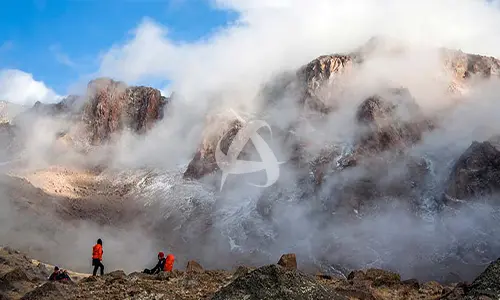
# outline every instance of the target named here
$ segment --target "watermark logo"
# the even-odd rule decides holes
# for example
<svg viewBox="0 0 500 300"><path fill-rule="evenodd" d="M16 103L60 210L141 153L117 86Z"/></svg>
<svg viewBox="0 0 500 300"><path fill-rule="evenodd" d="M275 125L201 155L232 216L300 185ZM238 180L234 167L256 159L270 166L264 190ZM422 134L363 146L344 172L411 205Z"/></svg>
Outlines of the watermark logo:
<svg viewBox="0 0 500 300"><path fill-rule="evenodd" d="M245 174L257 172L262 170L266 170L267 180L266 185L260 185L249 183L249 185L265 188L271 186L278 180L280 172L279 165L285 163L278 161L274 153L267 143L257 131L261 128L267 128L272 136L271 128L267 122L260 120L254 120L247 122L243 122L243 126L237 133L233 139L226 154L221 151L220 146L224 136L218 141L215 154L216 163L223 173L220 188L221 191L229 174ZM262 161L250 161L237 159L243 148L251 140Z"/></svg>

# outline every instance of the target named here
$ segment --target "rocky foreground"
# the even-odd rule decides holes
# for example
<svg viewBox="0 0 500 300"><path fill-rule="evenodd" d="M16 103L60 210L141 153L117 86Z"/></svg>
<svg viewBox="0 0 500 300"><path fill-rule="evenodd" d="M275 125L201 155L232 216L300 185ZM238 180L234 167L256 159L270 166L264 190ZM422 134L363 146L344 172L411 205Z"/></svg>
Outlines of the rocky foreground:
<svg viewBox="0 0 500 300"><path fill-rule="evenodd" d="M492 263L471 285L465 282L446 285L442 285L434 281L422 283L414 279L402 280L399 274L383 270L373 269L354 271L345 278L335 277L319 274L306 274L298 270L294 254L285 254L276 264L253 268L241 266L232 271L216 270L204 270L201 265L193 261L189 261L184 271L176 270L170 273L164 272L158 275L148 275L136 272L127 275L120 270L107 273L103 277L69 272L74 282L47 282L53 266L29 258L20 252L9 248L0 248L0 299L166 299L210 299L219 300L228 299L232 300L249 299L332 299L337 300L374 299L480 299L487 300L500 298L500 259Z"/></svg>

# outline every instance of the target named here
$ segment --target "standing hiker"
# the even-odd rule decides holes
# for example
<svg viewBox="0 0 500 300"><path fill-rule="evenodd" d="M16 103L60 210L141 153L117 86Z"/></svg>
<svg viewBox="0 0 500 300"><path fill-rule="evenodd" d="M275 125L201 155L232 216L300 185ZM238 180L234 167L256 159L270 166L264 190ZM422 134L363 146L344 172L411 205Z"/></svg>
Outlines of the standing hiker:
<svg viewBox="0 0 500 300"><path fill-rule="evenodd" d="M93 246L92 257L92 264L94 267L93 272L93 276L96 276L98 268L100 268L100 275L102 276L104 273L104 266L102 263L102 258L103 252L102 245L102 241L99 237L96 244Z"/></svg>

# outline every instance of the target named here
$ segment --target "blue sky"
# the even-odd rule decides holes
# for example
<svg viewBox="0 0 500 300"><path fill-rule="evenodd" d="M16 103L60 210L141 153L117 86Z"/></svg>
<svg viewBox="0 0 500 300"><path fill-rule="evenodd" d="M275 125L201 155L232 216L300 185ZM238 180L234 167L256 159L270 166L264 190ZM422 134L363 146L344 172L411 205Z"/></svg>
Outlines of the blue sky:
<svg viewBox="0 0 500 300"><path fill-rule="evenodd" d="M131 37L131 32L147 17L169 28L169 40L191 42L209 34L216 28L236 19L237 15L231 11L215 9L208 0L95 0L13 0L2 2L0 13L0 69L18 69L32 74L35 80L43 82L59 94L65 94L69 86L82 76L96 71L99 66L99 56L117 43L122 43Z"/></svg>
<svg viewBox="0 0 500 300"><path fill-rule="evenodd" d="M500 1L474 0L386 0L381 4L379 0L97 0L7 0L0 3L0 99L29 105L37 101L58 101L57 95L84 92L85 84L95 76L107 76L133 84L149 85L161 89L166 93L175 91L192 100L207 97L207 93L219 93L226 90L252 98L252 91L276 73L297 68L320 55L349 51L360 46L374 36L388 36L413 43L460 49L464 51L500 57Z"/></svg>

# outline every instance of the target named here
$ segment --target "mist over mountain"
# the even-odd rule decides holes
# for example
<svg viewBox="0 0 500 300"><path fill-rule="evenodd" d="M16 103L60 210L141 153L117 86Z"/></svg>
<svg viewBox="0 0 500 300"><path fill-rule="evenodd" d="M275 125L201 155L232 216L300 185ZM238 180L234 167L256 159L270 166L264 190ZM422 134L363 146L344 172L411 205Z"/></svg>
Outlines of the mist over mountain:
<svg viewBox="0 0 500 300"><path fill-rule="evenodd" d="M215 1L217 6L239 12L238 21L214 32L205 40L181 43L171 41L168 30L149 18L140 23L129 39L102 54L99 69L64 98L44 86L17 80L10 81L33 87L18 94L15 84L0 87L0 98L8 100L0 111L6 122L0 123L1 162L0 243L23 250L34 257L81 272L88 272L90 247L98 236L105 241L107 269L142 270L159 250L175 253L179 267L194 259L209 269L229 269L243 264L255 266L274 262L284 253L296 253L302 270L339 275L361 268L380 268L398 272L402 277L455 282L473 279L500 254L499 210L500 162L498 105L500 65L499 35L500 17L496 1L386 1L382 4L366 1L279 1ZM263 189L268 179L264 170L250 174L228 174L221 189L223 173L216 161L218 145L225 156L243 128L257 119L270 125L257 131L280 163L277 183ZM243 148L237 159L257 162L262 159L251 139ZM166 96L143 82L168 78L171 95Z"/></svg>
<svg viewBox="0 0 500 300"><path fill-rule="evenodd" d="M216 98L207 109L194 106L181 93L165 98L153 88L129 86L123 82L102 78L90 82L85 93L68 97L55 104L38 103L18 115L1 130L9 133L2 137L9 150L4 155L2 190L6 196L2 209L2 242L25 250L41 259L56 260L78 271L86 271L88 246L98 235L107 241L107 249L114 254L106 259L110 268L138 269L149 262L152 253L165 248L177 254L180 265L193 258L209 268L230 268L242 264L257 265L272 262L284 252L295 252L305 270L339 274L354 269L374 267L397 271L403 276L446 281L453 275L468 280L477 276L499 251L497 226L498 204L495 200L500 185L497 181L496 117L495 112L500 61L494 58L441 48L417 47L381 38L374 38L344 54L322 55L292 72L280 73L262 85L249 106ZM264 130L258 130L281 163L278 182L266 188L251 186L266 184L266 173L229 175L221 191L221 172L214 157L218 142L225 155L238 132L252 120L263 120L270 125L272 136ZM261 161L250 140L237 159ZM122 258L133 254L136 259L124 262Z"/></svg>

